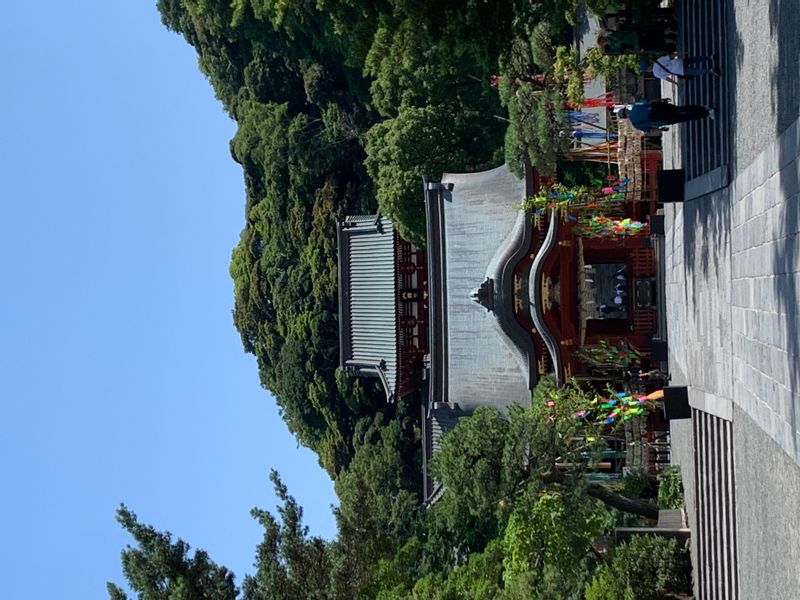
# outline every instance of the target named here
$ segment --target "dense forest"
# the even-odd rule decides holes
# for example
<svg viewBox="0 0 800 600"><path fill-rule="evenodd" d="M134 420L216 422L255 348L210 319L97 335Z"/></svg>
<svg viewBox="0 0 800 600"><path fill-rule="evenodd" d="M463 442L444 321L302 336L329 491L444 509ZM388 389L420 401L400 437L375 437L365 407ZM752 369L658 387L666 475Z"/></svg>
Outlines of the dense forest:
<svg viewBox="0 0 800 600"><path fill-rule="evenodd" d="M239 124L231 146L232 157L243 166L246 189L244 226L230 266L235 286L234 320L246 351L256 355L261 383L276 395L286 423L301 443L317 451L322 465L335 477L353 459L357 425L386 409L376 389L336 376L337 356L335 222L344 215L383 211L406 238L424 245L424 219L420 188L421 176L487 168L501 164L508 119L498 91L488 84L498 69L511 38L528 39L535 25L554 14L564 15L570 2L467 1L425 2L346 0L318 0L301 2L185 0L159 0L163 24L184 37L198 52L199 64L228 114Z"/></svg>
<svg viewBox="0 0 800 600"><path fill-rule="evenodd" d="M598 599L605 585L633 586L615 560L629 560L622 551L611 560L593 541L628 514L652 516L653 504L626 504L624 495L588 484L581 470L556 476L555 458L572 452L558 430L543 424L542 402L504 418L493 410L480 410L448 436L433 468L448 490L432 509L422 509L418 406L385 403L383 392L370 382L351 379L338 372L337 284L335 223L345 215L383 212L409 241L425 244L421 176L482 169L527 158L546 168L557 148L546 155L533 138L559 143L550 123L538 118L553 96L526 96L525 72L533 66L552 68L556 46L570 41L577 0L443 0L436 2L400 0L158 0L162 23L192 45L220 103L239 127L229 151L243 169L246 191L243 229L230 264L235 296L233 319L246 351L256 357L261 384L274 394L286 424L301 443L315 451L334 481L340 505L336 512L339 536L330 542L309 536L302 524L302 512L276 473L272 479L282 503L278 516L256 509L252 515L264 526L264 537L256 552L256 572L245 577L239 591L230 572L183 542L138 522L134 513L122 506L117 517L138 544L123 551L123 569L131 588L144 599L313 598L578 598L600 577ZM539 394L559 394L565 407L581 400L578 389L557 391L546 380ZM629 551L638 556L677 553L657 540ZM109 583L112 599L126 598L123 590ZM496 74L503 73L501 86L489 85ZM524 119L539 133L521 130Z"/></svg>

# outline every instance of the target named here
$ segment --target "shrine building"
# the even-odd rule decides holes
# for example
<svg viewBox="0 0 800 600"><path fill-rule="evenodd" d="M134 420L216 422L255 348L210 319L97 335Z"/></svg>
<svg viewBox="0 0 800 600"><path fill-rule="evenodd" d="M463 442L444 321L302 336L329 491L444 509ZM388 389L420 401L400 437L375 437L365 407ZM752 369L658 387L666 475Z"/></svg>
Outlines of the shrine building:
<svg viewBox="0 0 800 600"><path fill-rule="evenodd" d="M505 165L484 172L443 175L441 181L423 184L427 227L426 249L419 249L402 239L383 215L348 216L338 226L340 365L349 375L378 377L389 402L416 393L421 405L425 499L433 502L441 491L427 470L442 434L481 405L494 405L504 412L512 403L528 404L540 374L553 373L559 383L572 376L589 382L609 378L609 373L575 358L577 349L601 339L626 341L645 356L658 327L655 302L656 261L647 232L621 237L600 237L577 232L569 215L554 208L536 213L523 205L546 182L530 167L523 179L516 176ZM619 211L645 219L656 210L654 201L624 203Z"/></svg>

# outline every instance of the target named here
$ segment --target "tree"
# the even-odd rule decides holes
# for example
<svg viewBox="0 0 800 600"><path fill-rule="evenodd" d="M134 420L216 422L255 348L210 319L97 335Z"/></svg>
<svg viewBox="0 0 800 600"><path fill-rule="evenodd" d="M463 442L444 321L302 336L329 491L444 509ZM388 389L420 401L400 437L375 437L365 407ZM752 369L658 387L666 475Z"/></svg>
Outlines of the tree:
<svg viewBox="0 0 800 600"><path fill-rule="evenodd" d="M466 556L481 549L498 534L508 515L512 493L507 479L503 477L504 467L504 444L508 437L509 423L495 407L480 407L469 417L463 418L456 428L444 437L441 447L434 456L432 467L437 480L445 487L445 495L431 510L431 531L443 530L443 546L451 546L457 556Z"/></svg>
<svg viewBox="0 0 800 600"><path fill-rule="evenodd" d="M566 598L580 597L596 560L597 554L592 545L595 538L606 530L609 524L608 511L601 508L596 502L582 494L557 494L545 492L535 497L520 500L510 517L503 536L504 560L504 579L512 589L517 580L528 580L532 598Z"/></svg>
<svg viewBox="0 0 800 600"><path fill-rule="evenodd" d="M374 419L364 418L357 427L354 437L355 454L350 464L339 475L335 484L340 503L335 512L339 534L334 546L335 554L334 576L338 590L346 589L368 596L375 596L374 569L379 560L392 558L414 535L419 526L421 481L417 439L413 432L413 422L408 413L409 408L401 400L396 418L388 418L379 412Z"/></svg>
<svg viewBox="0 0 800 600"><path fill-rule="evenodd" d="M441 449L433 461L438 478L448 487L446 494L459 497L473 514L488 515L490 507L494 507L495 520L504 515L519 497L536 497L540 492L549 490L563 495L567 493L585 493L619 510L650 518L657 518L657 508L651 504L624 496L604 484L587 481L586 475L594 468L604 447L602 424L590 419L579 419L576 414L587 407L594 396L589 396L574 383L556 389L551 378L544 378L537 387L530 407L512 406L506 418L494 407L479 407L471 417L465 418L445 437Z"/></svg>
<svg viewBox="0 0 800 600"><path fill-rule="evenodd" d="M603 483L587 481L586 475L595 467L605 446L603 434L605 425L594 420L577 418L577 414L588 407L595 395L588 395L573 381L560 388L551 387L539 395L528 408L512 407L509 417L509 438L506 443L506 477L514 481L515 490L520 491L552 486L556 489L584 490L587 494L618 510L653 519L658 517L658 508L646 502L624 496Z"/></svg>
<svg viewBox="0 0 800 600"><path fill-rule="evenodd" d="M392 219L401 235L419 246L425 245L425 225L422 182L424 175L436 180L445 172L465 172L484 169L500 163L499 154L486 149L499 147L499 125L491 112L481 112L468 105L456 101L423 106L401 106L396 117L382 121L371 128L366 137L366 167L376 186L378 203L383 213ZM493 145L492 134L497 140Z"/></svg>
<svg viewBox="0 0 800 600"><path fill-rule="evenodd" d="M173 541L170 532L161 532L150 526L139 523L136 515L122 504L117 512L117 521L134 537L137 547L127 546L121 553L123 572L131 589L135 592L140 600L234 600L239 593L234 583L234 574L226 568L214 564L204 550L198 549L190 556L190 545L180 539ZM107 586L111 600L126 600L128 595L118 586L109 582Z"/></svg>
<svg viewBox="0 0 800 600"><path fill-rule="evenodd" d="M331 561L329 544L321 538L309 535L308 529L302 522L302 509L292 497L276 472L272 471L270 475L276 494L282 503L278 510L280 522L270 512L260 509L252 509L252 514L264 528L264 534L256 554L256 573L245 577L243 585L243 600L295 600L300 598L308 600L324 600L332 597L331 588Z"/></svg>
<svg viewBox="0 0 800 600"><path fill-rule="evenodd" d="M611 563L600 568L586 588L586 600L604 600L617 597L621 600L655 600L672 597L672 593L691 594L691 567L687 551L679 546L677 540L651 535L639 535L615 548Z"/></svg>
<svg viewBox="0 0 800 600"><path fill-rule="evenodd" d="M558 159L569 147L568 120L563 109L564 98L559 90L554 88L539 89L531 83L521 80L512 74L502 76L499 86L499 97L508 111L509 124L505 136L505 160L512 168L520 170L523 163L527 160L545 175L554 175Z"/></svg>

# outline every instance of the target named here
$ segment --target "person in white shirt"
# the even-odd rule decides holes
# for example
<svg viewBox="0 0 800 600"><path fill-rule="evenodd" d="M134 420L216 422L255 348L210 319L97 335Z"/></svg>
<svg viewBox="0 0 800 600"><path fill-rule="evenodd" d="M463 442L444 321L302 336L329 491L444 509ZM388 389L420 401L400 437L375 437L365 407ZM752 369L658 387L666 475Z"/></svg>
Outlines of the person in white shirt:
<svg viewBox="0 0 800 600"><path fill-rule="evenodd" d="M712 68L695 66L712 62L711 57L691 57L681 58L676 54L672 55L664 55L655 60L650 68L654 76L667 81L677 86L678 79L685 79L699 77L709 74L719 75L718 71Z"/></svg>

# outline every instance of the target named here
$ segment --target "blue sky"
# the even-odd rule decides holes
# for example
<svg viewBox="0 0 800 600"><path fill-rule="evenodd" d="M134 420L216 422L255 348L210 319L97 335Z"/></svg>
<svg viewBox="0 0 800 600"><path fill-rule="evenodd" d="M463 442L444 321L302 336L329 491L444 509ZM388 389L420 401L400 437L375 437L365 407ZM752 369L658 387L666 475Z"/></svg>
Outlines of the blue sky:
<svg viewBox="0 0 800 600"><path fill-rule="evenodd" d="M0 23L0 50L5 59L0 137L0 262L3 280L0 357L0 465L3 481L0 503L0 570L4 598L103 598L107 579L122 582L118 553L129 540L113 518L122 500L145 522L173 532L235 571L238 579L251 568L260 530L248 514L252 505L275 509L268 470L275 467L303 506L312 534L334 536L332 484L310 451L298 447L280 419L273 399L259 387L254 358L244 354L231 320L232 287L227 264L243 223L244 195L241 168L231 160L227 144L235 130L197 66L193 48L162 26L154 2L77 2L10 3Z"/></svg>

